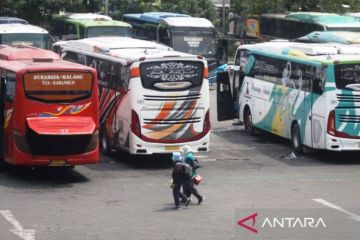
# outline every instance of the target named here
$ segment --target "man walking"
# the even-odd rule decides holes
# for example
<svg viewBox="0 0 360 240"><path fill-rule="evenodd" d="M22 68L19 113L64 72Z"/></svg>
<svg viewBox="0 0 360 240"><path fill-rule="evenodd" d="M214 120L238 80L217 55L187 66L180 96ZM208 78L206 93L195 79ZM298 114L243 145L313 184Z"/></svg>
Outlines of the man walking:
<svg viewBox="0 0 360 240"><path fill-rule="evenodd" d="M174 165L172 175L173 182L171 186L173 190L173 194L175 205L174 209L178 209L177 210L181 209L180 204L180 197L187 207L190 204L191 198L186 196L180 191L182 186L183 187L187 182L191 181L191 174L192 170L190 166L181 162L182 161L182 157L180 152L174 152L172 158Z"/></svg>

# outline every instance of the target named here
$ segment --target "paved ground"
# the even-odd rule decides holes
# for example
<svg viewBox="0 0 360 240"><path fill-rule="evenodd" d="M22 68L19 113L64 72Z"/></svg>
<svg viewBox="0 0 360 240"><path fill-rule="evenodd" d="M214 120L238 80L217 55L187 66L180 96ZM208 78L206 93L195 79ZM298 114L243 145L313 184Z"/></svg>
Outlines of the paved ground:
<svg viewBox="0 0 360 240"><path fill-rule="evenodd" d="M213 120L210 152L198 154L202 166L200 171L204 179L198 190L207 197L203 205L193 205L180 211L172 211L173 201L171 196L170 181L171 165L166 156L157 156L152 158L134 159L118 154L111 157L101 157L101 163L96 165L80 166L70 171L60 171L45 169L38 170L11 168L0 174L0 240L33 239L47 240L52 239L107 239L166 240L199 239L247 239L246 230L235 223L240 219L247 216L244 212L253 212L278 211L286 214L298 210L308 214L324 211L335 219L333 225L329 225L332 219L326 219L328 233L327 238L304 234L298 239L359 239L360 210L359 206L360 192L359 193L360 167L359 154L351 154L317 153L292 159L287 156L291 153L289 142L275 137L264 135L254 137L246 135L240 126L233 126L233 121L219 123ZM278 237L277 239L293 239L291 232ZM212 106L215 106L214 91L211 91ZM261 231L259 221L253 227ZM215 119L216 115L213 108L211 118ZM252 227L251 221L244 224ZM250 235L255 239L261 235Z"/></svg>

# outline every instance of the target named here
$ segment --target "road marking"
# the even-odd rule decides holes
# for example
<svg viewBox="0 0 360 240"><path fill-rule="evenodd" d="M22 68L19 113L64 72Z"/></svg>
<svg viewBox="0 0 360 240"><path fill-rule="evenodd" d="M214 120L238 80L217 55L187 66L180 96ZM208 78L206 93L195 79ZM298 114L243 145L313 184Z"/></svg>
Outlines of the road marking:
<svg viewBox="0 0 360 240"><path fill-rule="evenodd" d="M207 158L208 156L201 155L197 155L196 158Z"/></svg>
<svg viewBox="0 0 360 240"><path fill-rule="evenodd" d="M21 238L25 240L35 240L35 230L31 229L24 229L21 225L15 218L11 211L7 210L0 210L0 212L7 221L11 223L11 224L14 228L14 229L10 231L12 232Z"/></svg>
<svg viewBox="0 0 360 240"><path fill-rule="evenodd" d="M356 221L360 222L360 216L345 209L338 206L323 199L319 198L318 199L314 199L312 200L323 205L330 208L334 209L347 215L352 219Z"/></svg>

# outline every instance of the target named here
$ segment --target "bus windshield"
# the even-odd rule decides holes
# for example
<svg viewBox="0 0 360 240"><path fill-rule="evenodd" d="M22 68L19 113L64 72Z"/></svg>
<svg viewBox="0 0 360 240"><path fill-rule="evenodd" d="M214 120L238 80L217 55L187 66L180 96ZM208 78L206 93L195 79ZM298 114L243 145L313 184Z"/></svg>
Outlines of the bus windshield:
<svg viewBox="0 0 360 240"><path fill-rule="evenodd" d="M131 28L127 27L111 26L100 26L98 27L89 27L87 30L87 37L93 37L112 36L131 37L132 37Z"/></svg>
<svg viewBox="0 0 360 240"><path fill-rule="evenodd" d="M335 65L335 70L336 86L338 89L351 88L351 85L360 85L360 63L357 63L353 64L345 64Z"/></svg>
<svg viewBox="0 0 360 240"><path fill-rule="evenodd" d="M175 50L192 54L199 54L205 56L214 56L216 53L216 48L215 33L214 29L208 28L177 28L171 28L172 42L172 46Z"/></svg>
<svg viewBox="0 0 360 240"><path fill-rule="evenodd" d="M48 34L25 33L24 33L13 33L9 34L4 34L0 35L1 40L1 44L16 45L32 46L35 47L46 49L48 45Z"/></svg>

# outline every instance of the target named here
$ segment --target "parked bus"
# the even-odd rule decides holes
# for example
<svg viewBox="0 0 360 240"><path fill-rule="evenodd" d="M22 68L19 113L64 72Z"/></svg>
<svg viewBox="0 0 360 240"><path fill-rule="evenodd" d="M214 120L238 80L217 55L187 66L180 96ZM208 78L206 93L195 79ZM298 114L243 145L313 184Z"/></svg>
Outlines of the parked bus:
<svg viewBox="0 0 360 240"><path fill-rule="evenodd" d="M109 36L116 36L131 37L132 34L131 25L127 23L115 20L108 16L104 15L89 13L67 13L60 15L55 15L52 22L50 31L53 36L58 40L70 40L86 38L94 37Z"/></svg>
<svg viewBox="0 0 360 240"><path fill-rule="evenodd" d="M360 32L360 21L353 17L327 13L303 12L296 12L288 14L262 14L259 16L257 22L256 16L250 16L249 19L245 19L244 23L250 25L243 28L255 31L246 31L246 37L250 37L257 38L261 40L284 39L295 39L306 35L315 31L341 31Z"/></svg>
<svg viewBox="0 0 360 240"><path fill-rule="evenodd" d="M190 145L194 151L207 151L209 147L209 133L210 129L208 72L206 60L201 57L179 52L172 51L169 47L152 42L129 38L113 37L104 37L102 38L92 38L67 42L62 47L62 57L67 60L78 62L96 68L98 73L100 94L100 146L103 154L110 154L111 150L122 149L134 154L147 154L179 151L183 145Z"/></svg>
<svg viewBox="0 0 360 240"><path fill-rule="evenodd" d="M345 45L290 43L284 43L283 47L279 47L279 43L265 43L274 45L270 48L263 48L261 44L249 48L245 59L244 80L239 91L239 120L249 132L254 132L254 129L260 129L291 140L292 148L297 152L302 152L304 147L337 151L360 150L360 121L359 117L360 81L359 73L360 65L360 49ZM232 104L233 100L229 90L230 83L227 75L223 75L219 81L219 102L223 104ZM232 118L235 114L228 113L228 118Z"/></svg>
<svg viewBox="0 0 360 240"><path fill-rule="evenodd" d="M188 15L164 12L147 12L149 13L135 14L124 14L122 20L129 23L133 26L133 30L135 38L159 42L172 47L174 50L187 53L205 56L208 62L209 71L211 71L220 65L226 45L224 46L225 42L221 40L219 35L215 29L214 25L207 19L203 18L192 17Z"/></svg>
<svg viewBox="0 0 360 240"><path fill-rule="evenodd" d="M46 30L42 28L28 24L16 23L12 23L10 24L0 24L0 44L14 45L18 45L31 46L46 49L50 49L53 42L54 42L52 38Z"/></svg>
<svg viewBox="0 0 360 240"><path fill-rule="evenodd" d="M1 98L0 105L0 125L1 161L16 165L41 166L73 166L78 164L97 163L99 151L98 142L98 91L96 71L88 67L62 60L53 52L32 47L0 45L0 69L1 81L0 94Z"/></svg>

